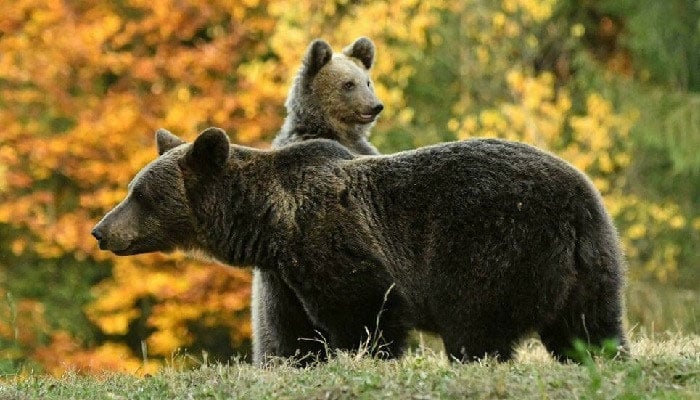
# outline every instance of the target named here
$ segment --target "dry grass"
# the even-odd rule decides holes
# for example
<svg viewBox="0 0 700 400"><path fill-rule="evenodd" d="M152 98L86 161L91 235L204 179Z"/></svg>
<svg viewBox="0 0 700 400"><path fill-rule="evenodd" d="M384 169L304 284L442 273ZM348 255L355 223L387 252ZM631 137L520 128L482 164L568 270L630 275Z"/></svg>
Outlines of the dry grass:
<svg viewBox="0 0 700 400"><path fill-rule="evenodd" d="M700 335L667 334L662 337L640 336L632 339L632 356L626 360L597 359L585 365L555 363L536 340L527 341L520 347L515 362L497 363L490 360L464 365L449 363L443 353L425 347L419 348L398 361L380 361L351 354L342 354L323 364L303 369L294 368L282 362L275 366L261 369L242 363L203 365L193 371L170 367L153 376L143 377L109 373L94 378L71 374L58 378L37 375L6 382L0 388L0 399L154 399L169 398L182 399L201 398L224 399L236 398L253 399L378 399L427 399L500 398L535 399L621 398L626 399L649 398L700 399Z"/></svg>

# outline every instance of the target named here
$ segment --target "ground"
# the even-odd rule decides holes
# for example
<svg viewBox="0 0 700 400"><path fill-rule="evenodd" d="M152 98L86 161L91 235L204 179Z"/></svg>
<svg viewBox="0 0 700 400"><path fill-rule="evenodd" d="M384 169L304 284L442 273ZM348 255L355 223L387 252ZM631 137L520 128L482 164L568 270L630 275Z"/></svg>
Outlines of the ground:
<svg viewBox="0 0 700 400"><path fill-rule="evenodd" d="M145 377L112 373L97 377L87 377L71 374L58 378L35 375L21 378L6 378L0 385L0 399L64 399L68 398L115 399L207 398L282 399L432 399L495 398L540 399L617 398L630 399L645 398L700 399L700 335L665 334L660 336L632 335L632 358L623 361L598 359L585 365L556 363L549 358L536 340L527 341L519 350L515 361L500 363L489 361L464 365L448 363L444 356L429 349L419 348L398 361L382 361L344 354L316 367L298 369L283 364L262 369L239 362L222 365L201 364L195 371L171 367L156 375Z"/></svg>

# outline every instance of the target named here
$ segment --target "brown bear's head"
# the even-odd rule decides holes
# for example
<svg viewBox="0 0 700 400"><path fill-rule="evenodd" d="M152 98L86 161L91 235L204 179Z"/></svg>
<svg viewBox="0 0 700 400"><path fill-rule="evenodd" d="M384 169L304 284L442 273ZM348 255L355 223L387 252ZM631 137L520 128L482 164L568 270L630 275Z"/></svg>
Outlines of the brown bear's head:
<svg viewBox="0 0 700 400"><path fill-rule="evenodd" d="M160 251L168 252L177 249L192 249L197 247L194 215L186 186L192 175L207 176L215 176L215 170L223 169L229 159L229 144L227 136L220 129L208 128L191 144L186 143L163 128L156 132L157 146L159 157L141 170L129 184L127 197L101 219L91 232L98 241L101 249L111 251L118 255L129 255Z"/></svg>
<svg viewBox="0 0 700 400"><path fill-rule="evenodd" d="M369 72L373 64L375 49L371 39L361 37L348 46L340 53L334 54L330 44L318 38L311 43L305 55L302 68L297 77L292 92L288 99L287 108L291 111L310 113L317 112L336 130L340 132L348 130L351 126L372 124L384 106L375 94Z"/></svg>

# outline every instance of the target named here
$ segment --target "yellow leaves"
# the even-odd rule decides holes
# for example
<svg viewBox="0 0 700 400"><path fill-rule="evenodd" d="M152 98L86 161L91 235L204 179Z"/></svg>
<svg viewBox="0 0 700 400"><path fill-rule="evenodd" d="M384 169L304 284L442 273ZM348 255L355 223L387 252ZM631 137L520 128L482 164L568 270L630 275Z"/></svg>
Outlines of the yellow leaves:
<svg viewBox="0 0 700 400"><path fill-rule="evenodd" d="M246 84L257 90L256 96L240 96L237 100L237 106L242 110L244 115L248 118L253 118L259 114L263 105L259 103L261 98L270 101L274 101L283 103L288 90L287 84L280 84L276 82L279 76L279 66L275 63L269 60L265 61L256 61L258 60L239 66L238 71L246 80ZM247 125L243 130L239 130L238 134L244 142L251 142L260 137L261 132L252 125ZM302 59L300 57L297 62Z"/></svg>
<svg viewBox="0 0 700 400"><path fill-rule="evenodd" d="M645 236L647 232L646 227L644 224L640 223L636 223L627 228L626 233L625 231L625 236L631 240L636 240L640 239Z"/></svg>
<svg viewBox="0 0 700 400"><path fill-rule="evenodd" d="M571 36L575 38L579 38L585 34L585 28L581 23L577 23L572 26L570 30Z"/></svg>
<svg viewBox="0 0 700 400"><path fill-rule="evenodd" d="M627 136L632 122L629 116L614 114L612 110L612 106L610 102L604 99L599 94L593 93L587 97L586 104L587 114L583 116L578 116L571 118L570 124L574 132L574 136L578 141L586 146L591 152L600 154L613 148L613 139L618 138L623 138ZM602 172L607 173L612 172L616 161L626 162L626 156L614 156L607 153L604 157L599 159L598 167Z"/></svg>
<svg viewBox="0 0 700 400"><path fill-rule="evenodd" d="M588 113L599 121L603 121L607 118L611 116L612 106L609 102L604 99L597 93L593 93L588 96L586 101L586 105Z"/></svg>
<svg viewBox="0 0 700 400"><path fill-rule="evenodd" d="M680 255L680 246L669 237L685 228L687 221L683 216L679 206L673 202L649 202L634 195L614 193L606 197L606 206L609 210L622 224L621 236L629 262L636 264L637 268L630 271L632 278L641 279L651 277L663 283L676 278L678 273L678 259Z"/></svg>
<svg viewBox="0 0 700 400"><path fill-rule="evenodd" d="M409 107L404 107L406 108L401 109L396 117L400 124L406 125L410 124L414 118L415 110Z"/></svg>
<svg viewBox="0 0 700 400"><path fill-rule="evenodd" d="M128 331L129 324L133 319L138 317L140 314L136 309L132 309L130 310L109 314L101 317L98 321L100 329L107 335L125 335Z"/></svg>
<svg viewBox="0 0 700 400"><path fill-rule="evenodd" d="M516 0L502 0L501 3L502 7L504 11L510 14L515 13L518 9L518 1Z"/></svg>
<svg viewBox="0 0 700 400"><path fill-rule="evenodd" d="M88 208L101 210L105 210L115 206L117 204L124 198L127 192L126 187L124 186L114 189L109 189L105 188L99 189L92 193L85 193L80 195L80 206L84 208Z"/></svg>
<svg viewBox="0 0 700 400"><path fill-rule="evenodd" d="M692 224L693 229L699 231L700 231L700 217L696 217L698 218L693 219Z"/></svg>
<svg viewBox="0 0 700 400"><path fill-rule="evenodd" d="M506 22L506 17L503 13L497 12L493 14L492 21L493 26L497 29L501 29L505 26Z"/></svg>
<svg viewBox="0 0 700 400"><path fill-rule="evenodd" d="M188 102L190 99L190 92L188 88L184 86L180 86L180 87L176 89L176 96L177 100L184 103L184 102Z"/></svg>
<svg viewBox="0 0 700 400"><path fill-rule="evenodd" d="M43 26L50 25L59 21L60 17L64 16L64 11L62 8L62 2L52 1L45 4L46 8L36 8L30 15L29 20L24 28L27 33L31 34L35 34L39 33Z"/></svg>
<svg viewBox="0 0 700 400"><path fill-rule="evenodd" d="M2 164L0 164L0 193L4 192L4 191L8 190L7 177L8 179L8 173L6 165Z"/></svg>
<svg viewBox="0 0 700 400"><path fill-rule="evenodd" d="M503 132L507 127L507 122L502 116L500 112L495 110L485 110L480 113L479 118L482 127L488 130L494 130L499 132Z"/></svg>
<svg viewBox="0 0 700 400"><path fill-rule="evenodd" d="M204 311L201 306L194 304L167 302L156 306L157 310L149 319L149 325L166 331L173 330L182 334L186 332L184 322L190 320L196 320ZM184 342L179 345L184 345ZM175 348L171 348L170 351Z"/></svg>
<svg viewBox="0 0 700 400"><path fill-rule="evenodd" d="M77 30L80 39L86 44L88 44L93 48L100 46L109 38L113 35L118 32L121 27L122 22L120 18L114 14L108 13L101 15L103 10L99 10L87 18L87 22L82 29Z"/></svg>
<svg viewBox="0 0 700 400"><path fill-rule="evenodd" d="M150 335L147 340L147 343L150 350L154 355L169 355L174 353L178 349L190 343L191 337L187 338L189 339L184 341L183 337L179 336L171 329L164 330L159 330Z"/></svg>
<svg viewBox="0 0 700 400"><path fill-rule="evenodd" d="M17 256L21 255L24 251L27 246L27 242L26 238L21 237L16 239L12 240L10 247L11 250L14 255Z"/></svg>
<svg viewBox="0 0 700 400"><path fill-rule="evenodd" d="M598 159L598 167L600 171L604 174L609 174L613 172L615 165L615 164L608 153L602 153Z"/></svg>
<svg viewBox="0 0 700 400"><path fill-rule="evenodd" d="M246 321L249 317L244 311L249 308L251 276L248 271L226 267L194 263L179 252L172 256L148 255L137 257L116 259L113 279L105 281L95 288L95 300L86 310L88 317L105 332L111 331L115 334L125 334L118 329L125 329L132 320L140 315L134 306L139 299L154 298L160 300L153 308L146 324L155 331L147 340L150 354L169 357L176 349L188 346L194 338L188 327L190 323L204 319L211 325L228 326L238 343L249 337L250 329Z"/></svg>
<svg viewBox="0 0 700 400"><path fill-rule="evenodd" d="M556 3L556 0L517 0L518 8L535 21L540 22L549 18L552 14L553 8ZM509 4L509 8L513 9L513 6ZM503 3L511 3L509 0Z"/></svg>
<svg viewBox="0 0 700 400"><path fill-rule="evenodd" d="M685 220L683 216L680 215L676 215L669 219L669 226L674 229L680 229L684 227L685 227Z"/></svg>
<svg viewBox="0 0 700 400"><path fill-rule="evenodd" d="M537 77L526 77L523 72L514 68L507 72L506 79L510 89L515 97L519 99L526 109L532 111L544 106L554 98L554 78L552 74L548 72L544 72ZM568 97L563 93L561 97ZM566 100L558 100L561 101L568 101Z"/></svg>
<svg viewBox="0 0 700 400"><path fill-rule="evenodd" d="M171 106L167 112L163 122L165 126L175 126L192 125L190 119L192 115L191 113L192 109L188 104L182 103L176 103Z"/></svg>
<svg viewBox="0 0 700 400"><path fill-rule="evenodd" d="M525 89L525 77L522 71L518 69L510 69L506 74L506 81L511 89L517 94L519 95L523 93Z"/></svg>
<svg viewBox="0 0 700 400"><path fill-rule="evenodd" d="M525 42L529 48L534 49L538 46L539 42L536 36L535 36L531 34L527 34L525 38Z"/></svg>
<svg viewBox="0 0 700 400"><path fill-rule="evenodd" d="M502 103L498 108L481 110L477 118L473 116L467 116L462 119L461 127L457 135L461 138L476 136L498 137L529 142L544 148L557 148L565 126L565 122L569 115L571 103L567 92L561 90L555 97L554 86L554 76L550 73L544 73L535 77L529 76L519 69L511 69L504 75L514 101Z"/></svg>
<svg viewBox="0 0 700 400"><path fill-rule="evenodd" d="M447 127L450 131L455 132L459 129L460 124L458 120L454 118L451 118L448 122Z"/></svg>

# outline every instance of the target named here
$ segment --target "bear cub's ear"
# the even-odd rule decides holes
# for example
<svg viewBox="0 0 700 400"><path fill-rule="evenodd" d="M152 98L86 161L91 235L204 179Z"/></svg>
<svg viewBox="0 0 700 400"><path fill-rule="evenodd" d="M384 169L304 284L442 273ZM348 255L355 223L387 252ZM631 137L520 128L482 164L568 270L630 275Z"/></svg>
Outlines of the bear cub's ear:
<svg viewBox="0 0 700 400"><path fill-rule="evenodd" d="M187 162L190 167L199 172L205 174L214 174L222 171L227 164L229 157L230 142L228 136L222 129L214 127L210 127L201 132L195 140L186 157Z"/></svg>
<svg viewBox="0 0 700 400"><path fill-rule="evenodd" d="M343 49L343 52L346 56L355 58L360 60L366 69L370 69L372 66L374 58L375 48L373 42L369 38L361 37L356 39L352 44Z"/></svg>
<svg viewBox="0 0 700 400"><path fill-rule="evenodd" d="M316 75L321 68L331 60L333 53L331 46L325 41L320 39L316 39L309 45L303 62L305 75L310 77Z"/></svg>
<svg viewBox="0 0 700 400"><path fill-rule="evenodd" d="M162 128L157 130L155 134L158 154L159 156L167 151L184 143L185 142L167 130Z"/></svg>

